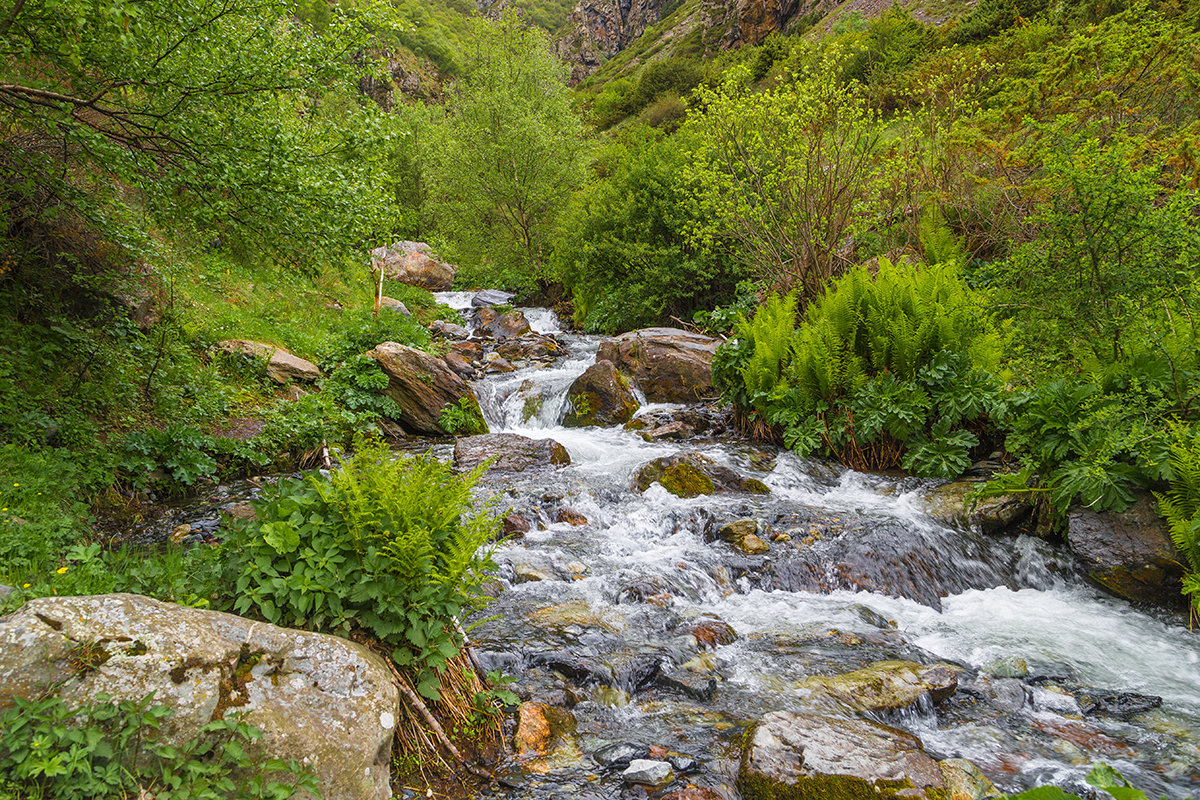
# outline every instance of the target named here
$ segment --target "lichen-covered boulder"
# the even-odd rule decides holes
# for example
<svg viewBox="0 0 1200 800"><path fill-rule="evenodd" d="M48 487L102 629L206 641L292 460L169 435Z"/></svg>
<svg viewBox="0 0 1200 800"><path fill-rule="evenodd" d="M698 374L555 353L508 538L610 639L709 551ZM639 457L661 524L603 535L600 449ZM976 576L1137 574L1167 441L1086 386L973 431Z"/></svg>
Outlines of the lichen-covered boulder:
<svg viewBox="0 0 1200 800"><path fill-rule="evenodd" d="M495 433L461 438L455 443L454 456L455 468L461 472L472 470L491 457L496 459L489 469L496 471L519 472L534 468L564 466L571 463L569 454L561 444L551 439L536 439L509 433Z"/></svg>
<svg viewBox="0 0 1200 800"><path fill-rule="evenodd" d="M947 664L927 666L908 661L882 661L858 670L833 676L812 676L798 686L798 695L814 708L829 711L846 711L877 712L898 711L911 707L926 698L933 702L940 702L953 694L957 690L959 669Z"/></svg>
<svg viewBox="0 0 1200 800"><path fill-rule="evenodd" d="M230 354L266 360L266 372L268 377L278 383L285 384L291 381L314 381L320 378L322 373L316 365L274 345L246 340L222 340L215 345L216 350Z"/></svg>
<svg viewBox="0 0 1200 800"><path fill-rule="evenodd" d="M610 360L624 373L630 376L649 401L674 403L693 402L714 393L712 378L712 360L720 341L716 339L675 328L650 328L626 333L602 343L597 353L597 361Z"/></svg>
<svg viewBox="0 0 1200 800"><path fill-rule="evenodd" d="M568 391L570 403L569 410L563 422L566 427L598 426L623 424L633 417L639 405L631 390L610 361L599 361L583 372L571 385Z"/></svg>
<svg viewBox="0 0 1200 800"><path fill-rule="evenodd" d="M1088 578L1110 593L1135 603L1173 607L1183 605L1181 592L1182 560L1170 537L1167 523L1158 515L1154 498L1143 492L1131 508L1124 512L1077 510L1069 515L1067 540L1072 550L1081 563Z"/></svg>
<svg viewBox="0 0 1200 800"><path fill-rule="evenodd" d="M365 354L375 360L389 377L389 385L386 392L400 409L399 423L413 433L433 435L486 433L487 429L475 395L468 384L440 357L398 343L384 342ZM454 430L448 429L444 414L449 408L457 408L462 421Z"/></svg>
<svg viewBox="0 0 1200 800"><path fill-rule="evenodd" d="M723 526L718 531L719 538L733 547L749 555L759 555L769 551L769 545L758 536L759 528L757 521L749 518L731 521Z"/></svg>
<svg viewBox="0 0 1200 800"><path fill-rule="evenodd" d="M94 703L100 693L119 701L138 700L153 692L154 702L174 709L161 728L166 742L180 744L196 736L202 726L231 712L240 712L265 735L253 745L267 756L300 761L316 774L325 800L362 800L391 797L389 782L391 745L398 711L398 695L385 662L362 646L337 637L283 628L233 615L164 603L139 595L115 595L39 598L0 620L0 708L17 698L32 699L49 690L70 704Z"/></svg>
<svg viewBox="0 0 1200 800"><path fill-rule="evenodd" d="M910 733L875 722L826 716L773 712L765 715L753 729L742 757L738 777L738 787L745 800L845 800L906 798L940 800L944 797L944 778L937 762L922 751L920 739Z"/></svg>
<svg viewBox="0 0 1200 800"><path fill-rule="evenodd" d="M438 260L433 254L429 245L421 242L401 241L371 251L372 263L374 270L381 270L388 279L401 283L418 286L431 291L449 291L452 287L456 270L455 266Z"/></svg>
<svg viewBox="0 0 1200 800"><path fill-rule="evenodd" d="M718 464L712 459L698 452L688 451L673 456L658 458L642 466L635 475L634 484L638 491L645 492L653 483L658 482L668 491L680 497L692 497L723 492L745 492L755 494L766 494L770 489L756 479L744 479L733 470Z"/></svg>
<svg viewBox="0 0 1200 800"><path fill-rule="evenodd" d="M979 484L967 481L956 481L935 487L926 492L923 498L927 513L932 517L948 525L960 527L976 527L984 534L999 534L1010 530L1031 518L1033 507L1027 496L1005 495L981 499L972 505L971 496Z"/></svg>

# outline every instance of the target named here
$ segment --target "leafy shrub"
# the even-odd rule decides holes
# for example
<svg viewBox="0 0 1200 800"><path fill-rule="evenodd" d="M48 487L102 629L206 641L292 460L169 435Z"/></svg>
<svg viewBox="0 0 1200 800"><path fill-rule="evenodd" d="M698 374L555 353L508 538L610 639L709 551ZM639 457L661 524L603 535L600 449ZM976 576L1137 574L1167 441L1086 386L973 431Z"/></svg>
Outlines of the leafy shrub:
<svg viewBox="0 0 1200 800"><path fill-rule="evenodd" d="M1200 615L1200 436L1195 432L1177 428L1171 447L1171 458L1170 463L1173 474L1170 490L1164 494L1158 494L1159 508L1169 525L1170 534L1177 550L1182 554L1186 573L1183 583L1183 593L1190 597L1193 615Z"/></svg>
<svg viewBox="0 0 1200 800"><path fill-rule="evenodd" d="M183 486L191 486L199 480L210 477L216 472L218 462L208 453L213 447L212 437L202 433L193 427L176 423L161 430L152 429L132 432L125 437L119 467L120 472L127 482L136 489L162 488L176 490Z"/></svg>
<svg viewBox="0 0 1200 800"><path fill-rule="evenodd" d="M854 467L879 469L903 465L917 474L952 478L970 464L970 452L1001 407L1000 387L993 375L998 366L1002 340L985 315L979 297L966 287L953 264L922 267L881 261L875 277L863 266L850 271L807 308L803 323L795 329L796 295L770 297L752 320L740 319L735 340L721 347L713 371L727 397L761 424L781 431L785 444L803 455L820 450Z"/></svg>
<svg viewBox="0 0 1200 800"><path fill-rule="evenodd" d="M487 426L477 401L470 397L463 396L455 403L446 405L442 410L439 416L439 421L441 425L447 432L458 435L469 435L487 432Z"/></svg>
<svg viewBox="0 0 1200 800"><path fill-rule="evenodd" d="M283 800L303 790L319 796L317 780L296 762L251 757L245 745L263 736L259 729L236 718L214 720L203 727L197 737L177 748L158 741L158 733L172 709L152 704L152 695L136 701L110 702L107 696L98 696L96 705L69 706L56 696L30 701L16 699L11 708L0 713L0 790L0 800L111 800L146 795L162 800L248 800L260 798ZM291 773L292 781L281 781L282 773Z"/></svg>
<svg viewBox="0 0 1200 800"><path fill-rule="evenodd" d="M255 504L258 517L236 523L224 546L228 584L237 587L233 607L238 613L254 613L274 624L345 634L357 631L387 646L395 663L412 671L418 691L432 700L439 697L439 679L447 660L458 655L463 642L454 620L481 603L479 589L491 557L478 551L497 531L497 520L486 510L471 514L471 490L482 471L455 477L450 467L430 457L396 458L382 446L358 440L358 451L326 476L313 474L301 480L284 479Z"/></svg>
<svg viewBox="0 0 1200 800"><path fill-rule="evenodd" d="M379 315L374 315L370 309L344 312L344 323L335 338L327 344L319 357L318 365L325 371L333 371L339 363L353 356L358 356L384 342L390 341L426 350L430 342L429 332L412 318L395 312L381 311Z"/></svg>
<svg viewBox="0 0 1200 800"><path fill-rule="evenodd" d="M400 411L393 400L384 393L389 386L389 378L377 362L365 355L355 355L347 358L338 365L322 385L322 389L333 396L340 404L353 411L363 411L394 419L400 418Z"/></svg>

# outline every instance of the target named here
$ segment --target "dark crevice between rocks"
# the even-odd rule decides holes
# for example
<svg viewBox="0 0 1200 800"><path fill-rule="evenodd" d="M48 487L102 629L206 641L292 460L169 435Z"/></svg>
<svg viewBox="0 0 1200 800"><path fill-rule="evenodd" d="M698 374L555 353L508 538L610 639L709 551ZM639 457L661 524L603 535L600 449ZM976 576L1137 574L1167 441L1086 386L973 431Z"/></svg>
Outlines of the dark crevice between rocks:
<svg viewBox="0 0 1200 800"><path fill-rule="evenodd" d="M63 627L64 627L62 621L55 620L40 613L35 612L35 616L42 622L55 631L62 631Z"/></svg>

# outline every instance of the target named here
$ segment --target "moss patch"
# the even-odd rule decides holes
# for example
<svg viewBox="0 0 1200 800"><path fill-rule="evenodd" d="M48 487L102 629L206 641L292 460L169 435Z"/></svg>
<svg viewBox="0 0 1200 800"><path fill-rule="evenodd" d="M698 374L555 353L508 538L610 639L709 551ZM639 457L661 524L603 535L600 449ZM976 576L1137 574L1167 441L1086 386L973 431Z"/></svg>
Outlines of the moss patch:
<svg viewBox="0 0 1200 800"><path fill-rule="evenodd" d="M677 496L685 498L713 494L715 490L715 486L712 480L697 468L688 463L680 463L668 467L659 479L660 484L668 491Z"/></svg>

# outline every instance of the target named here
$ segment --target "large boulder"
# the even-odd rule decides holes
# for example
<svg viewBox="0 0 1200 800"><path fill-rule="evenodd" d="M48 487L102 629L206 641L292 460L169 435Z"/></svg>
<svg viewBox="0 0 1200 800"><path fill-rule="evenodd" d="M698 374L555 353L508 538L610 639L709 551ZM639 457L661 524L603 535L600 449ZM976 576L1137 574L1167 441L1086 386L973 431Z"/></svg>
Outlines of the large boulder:
<svg viewBox="0 0 1200 800"><path fill-rule="evenodd" d="M246 340L222 340L215 345L217 351L266 361L266 372L268 377L280 384L285 384L291 381L314 381L320 378L322 373L316 365L274 345Z"/></svg>
<svg viewBox="0 0 1200 800"><path fill-rule="evenodd" d="M518 309L512 309L503 313L499 313L489 305L478 309L475 314L476 322L476 335L502 340L523 336L532 333L532 329L523 312Z"/></svg>
<svg viewBox="0 0 1200 800"><path fill-rule="evenodd" d="M385 342L365 354L375 360L389 377L388 396L395 401L401 412L398 422L414 433L434 435L487 433L487 427L482 417L476 397L470 387L442 358L411 347L392 342ZM442 412L451 407L460 408L466 421L454 430L447 429Z"/></svg>
<svg viewBox="0 0 1200 800"><path fill-rule="evenodd" d="M165 603L137 595L37 598L0 621L0 708L17 698L32 699L50 691L69 704L94 703L102 693L114 701L139 700L152 692L155 703L170 707L175 712L163 722L162 737L168 743L181 744L196 736L203 726L231 711L247 714L245 720L263 730L264 736L252 745L266 756L301 761L316 774L325 800L360 800L390 798L389 774L391 747L398 710L398 695L385 662L362 646L333 636L283 628L226 614Z"/></svg>
<svg viewBox="0 0 1200 800"><path fill-rule="evenodd" d="M932 800L944 797L944 778L937 762L922 751L920 740L912 734L877 722L784 712L770 712L759 721L748 738L738 774L738 787L745 800L771 800L784 797L806 800L823 800L835 798L926 798Z"/></svg>
<svg viewBox="0 0 1200 800"><path fill-rule="evenodd" d="M516 296L515 294L501 290L489 289L480 291L473 296L471 300L471 306L474 308L479 308L498 305L508 305Z"/></svg>
<svg viewBox="0 0 1200 800"><path fill-rule="evenodd" d="M938 486L927 491L922 499L930 516L948 525L956 527L976 527L984 534L998 534L1009 532L1032 516L1033 506L1027 495L1005 495L983 498L973 503L971 498L979 484L968 481L956 481Z"/></svg>
<svg viewBox="0 0 1200 800"><path fill-rule="evenodd" d="M441 261L436 258L427 244L419 242L401 241L371 251L372 263L374 270L381 270L386 278L397 282L421 287L431 291L449 291L452 287L456 270L455 266Z"/></svg>
<svg viewBox="0 0 1200 800"><path fill-rule="evenodd" d="M1182 573L1181 556L1174 547L1166 522L1159 515L1152 495L1141 493L1131 508L1124 512L1095 512L1083 509L1070 513L1068 523L1068 543L1083 567L1088 578L1110 593L1135 603L1173 607L1182 605L1181 586Z"/></svg>
<svg viewBox="0 0 1200 800"><path fill-rule="evenodd" d="M713 338L673 328L649 328L626 333L602 343L597 353L597 361L611 361L623 372L629 374L649 401L678 403L693 402L713 394L712 363L719 341Z"/></svg>
<svg viewBox="0 0 1200 800"><path fill-rule="evenodd" d="M595 425L619 425L630 420L639 407L637 400L614 365L608 361L599 361L583 372L571 385L568 391L570 409L563 422L566 427L579 427Z"/></svg>
<svg viewBox="0 0 1200 800"><path fill-rule="evenodd" d="M473 469L491 457L496 459L489 469L498 471L517 472L540 467L563 466L571 463L569 453L561 444L551 439L536 439L509 433L495 433L459 438L455 445L454 460L456 469L465 472Z"/></svg>
<svg viewBox="0 0 1200 800"><path fill-rule="evenodd" d="M656 481L671 493L681 497L691 497L728 492L745 492L755 494L766 494L770 489L756 479L744 479L733 470L720 465L708 456L694 451L687 451L672 456L655 459L642 466L634 476L634 487L643 493Z"/></svg>

